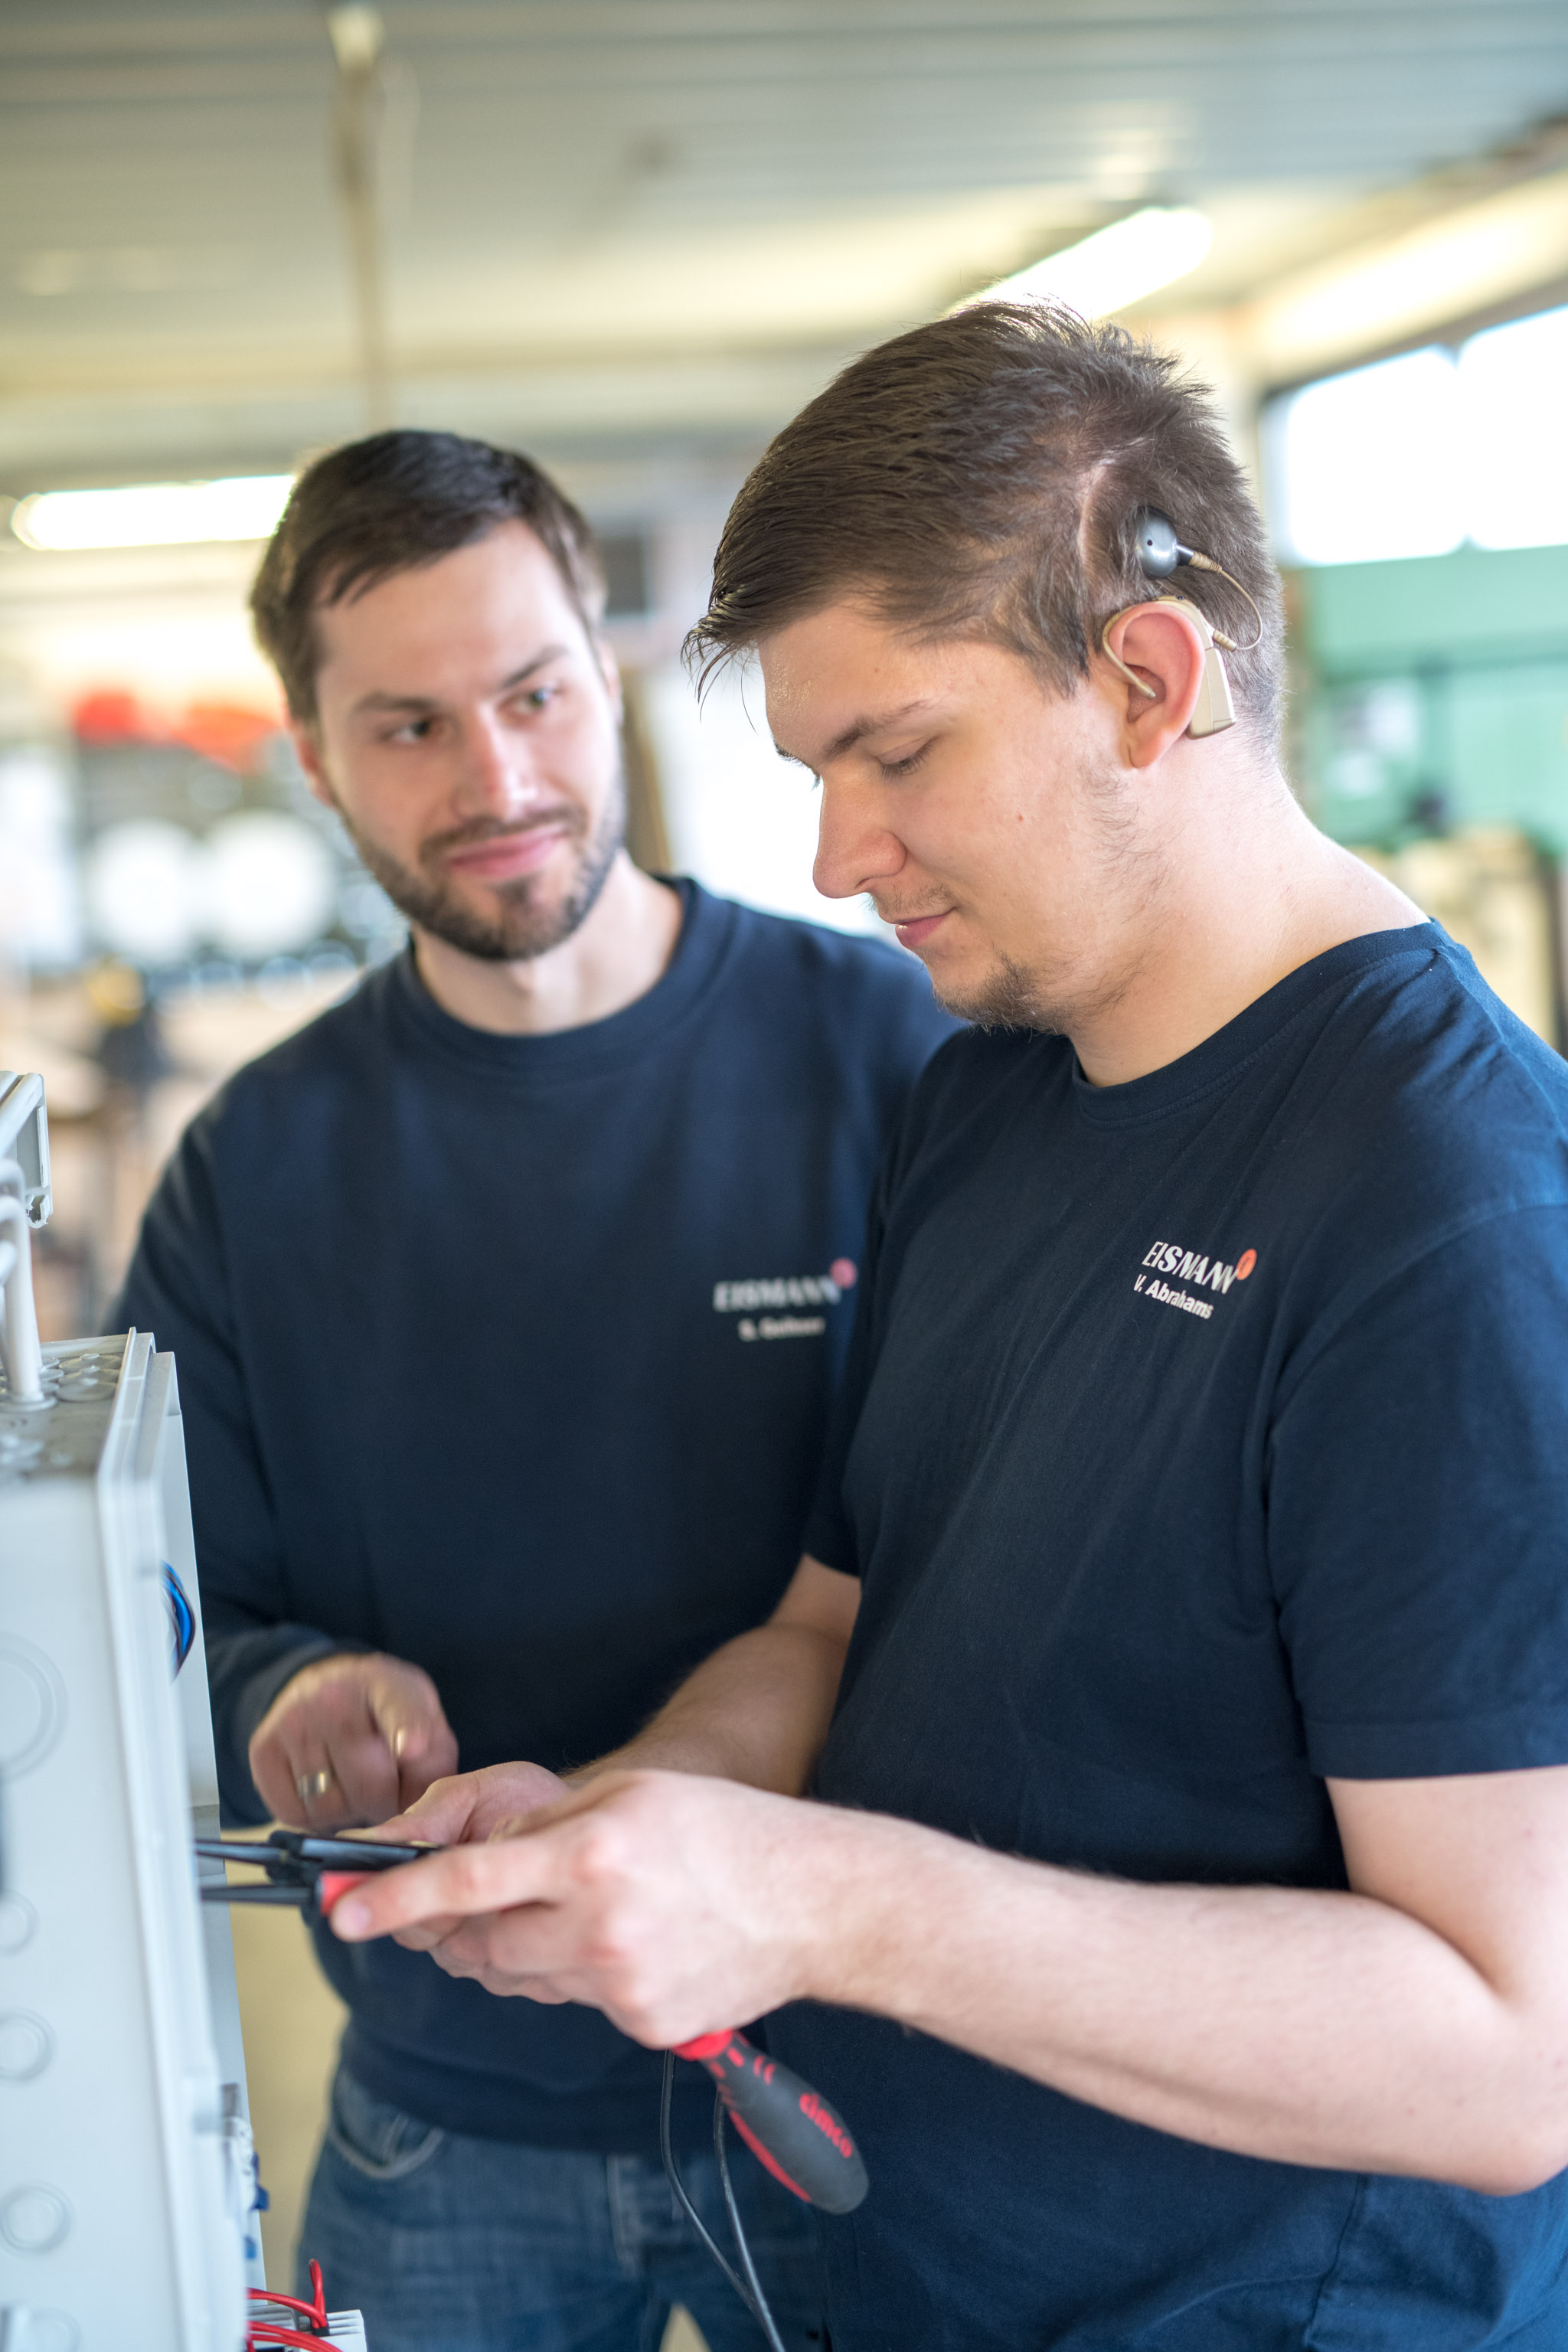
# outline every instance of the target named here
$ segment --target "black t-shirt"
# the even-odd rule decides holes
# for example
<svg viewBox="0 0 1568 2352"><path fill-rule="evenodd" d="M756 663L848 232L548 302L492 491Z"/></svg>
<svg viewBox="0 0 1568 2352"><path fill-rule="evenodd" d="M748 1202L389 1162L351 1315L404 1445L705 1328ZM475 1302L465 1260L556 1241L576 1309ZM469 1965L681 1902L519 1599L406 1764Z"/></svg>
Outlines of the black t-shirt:
<svg viewBox="0 0 1568 2352"><path fill-rule="evenodd" d="M262 1817L245 1759L250 1733L289 1675L327 1650L373 1646L422 1665L433 1676L468 1769L522 1755L561 1769L627 1738L698 1661L772 1608L796 1565L831 1384L842 1364L868 1197L879 1160L925 1059L953 1025L933 1007L924 972L896 950L749 911L683 884L684 924L669 970L648 993L612 1018L561 1034L510 1038L475 1031L437 1008L406 954L319 1021L239 1074L187 1131L150 1208L119 1311L177 1356L224 1797L234 1818ZM590 2009L497 2000L388 1941L353 1948L323 1933L318 1948L352 2015L343 2054L369 2090L447 2128L544 2145L634 2150L656 2146L658 2063ZM711 2089L696 2068L682 2070L682 2132L706 2136Z"/></svg>
<svg viewBox="0 0 1568 2352"><path fill-rule="evenodd" d="M935 1057L879 1187L848 1370L807 1549L863 1580L862 1608L816 1785L823 1799L909 1817L999 1851L1142 1881L1342 1888L1345 1866L1323 1780L1469 1773L1568 1762L1568 1070L1494 998L1445 933L1431 925L1354 940L1299 970L1193 1053L1137 1082L1095 1090L1060 1038L967 1033ZM772 2042L845 2111L867 2154L872 2192L856 2216L826 2224L834 2352L1052 2347L1058 2352L1369 2352L1568 2344L1568 2176L1518 2199L1250 2159L1126 2122L888 2021L804 2006L774 2021Z"/></svg>

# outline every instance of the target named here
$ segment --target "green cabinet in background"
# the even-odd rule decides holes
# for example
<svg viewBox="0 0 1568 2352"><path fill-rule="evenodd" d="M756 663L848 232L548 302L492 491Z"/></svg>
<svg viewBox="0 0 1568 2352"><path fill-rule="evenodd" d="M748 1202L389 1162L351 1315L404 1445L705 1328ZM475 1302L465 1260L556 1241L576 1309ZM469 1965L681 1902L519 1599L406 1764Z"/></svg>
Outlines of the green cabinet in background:
<svg viewBox="0 0 1568 2352"><path fill-rule="evenodd" d="M1554 859L1568 857L1568 547L1489 552L1468 549L1440 558L1300 571L1289 576L1293 663L1290 767L1299 790L1317 821L1336 839L1394 848L1414 838L1476 826L1517 828Z"/></svg>

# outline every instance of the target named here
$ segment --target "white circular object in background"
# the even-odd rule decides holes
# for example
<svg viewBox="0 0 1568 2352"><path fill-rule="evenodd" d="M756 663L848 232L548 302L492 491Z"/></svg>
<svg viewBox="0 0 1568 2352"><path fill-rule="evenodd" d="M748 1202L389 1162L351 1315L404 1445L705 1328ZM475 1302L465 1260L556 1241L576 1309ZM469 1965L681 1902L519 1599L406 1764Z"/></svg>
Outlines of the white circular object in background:
<svg viewBox="0 0 1568 2352"><path fill-rule="evenodd" d="M196 940L196 889L202 860L201 847L189 831L171 823L153 819L129 821L106 827L90 845L85 860L85 894L90 928L100 946L142 965L157 966L181 961L190 955Z"/></svg>
<svg viewBox="0 0 1568 2352"><path fill-rule="evenodd" d="M319 835L300 819L281 812L252 811L222 821L209 834L200 863L198 925L202 936L236 959L249 961L287 954L309 944L331 928L335 914L336 877L331 855Z"/></svg>
<svg viewBox="0 0 1568 2352"><path fill-rule="evenodd" d="M16 1893L8 1891L0 1895L0 1956L8 1956L24 1949L37 1929L37 1916L31 1904Z"/></svg>
<svg viewBox="0 0 1568 2352"><path fill-rule="evenodd" d="M9 1775L19 1775L39 1762L53 1745L65 1718L65 1694L57 1672L42 1653L18 1637L0 1638L0 1769Z"/></svg>
<svg viewBox="0 0 1568 2352"><path fill-rule="evenodd" d="M20 2186L0 2203L0 2239L20 2252L47 2252L61 2242L69 2232L73 2217L68 2200L57 2189L41 2182Z"/></svg>
<svg viewBox="0 0 1568 2352"><path fill-rule="evenodd" d="M16 2011L0 2015L0 2081L19 2082L29 2081L43 2072L53 2053L53 2038L46 2022L30 2012Z"/></svg>
<svg viewBox="0 0 1568 2352"><path fill-rule="evenodd" d="M26 2352L77 2352L80 2342L80 2332L76 2321L68 2314L58 2310L32 2307L26 2314Z"/></svg>

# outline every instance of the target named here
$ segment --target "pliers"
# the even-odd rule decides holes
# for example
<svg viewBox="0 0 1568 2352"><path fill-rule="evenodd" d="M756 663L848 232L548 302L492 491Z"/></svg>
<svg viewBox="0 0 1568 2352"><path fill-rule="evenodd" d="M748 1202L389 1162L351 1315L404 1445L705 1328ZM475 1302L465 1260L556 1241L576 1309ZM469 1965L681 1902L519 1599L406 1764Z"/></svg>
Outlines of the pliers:
<svg viewBox="0 0 1568 2352"><path fill-rule="evenodd" d="M377 1843L363 1838L333 1838L281 1829L258 1841L195 1840L195 1853L200 1860L256 1865L265 1870L268 1884L232 1885L220 1880L204 1881L198 1889L203 1902L300 1907L314 1917L325 1918L344 1892L374 1873L413 1862L438 1849L428 1845Z"/></svg>

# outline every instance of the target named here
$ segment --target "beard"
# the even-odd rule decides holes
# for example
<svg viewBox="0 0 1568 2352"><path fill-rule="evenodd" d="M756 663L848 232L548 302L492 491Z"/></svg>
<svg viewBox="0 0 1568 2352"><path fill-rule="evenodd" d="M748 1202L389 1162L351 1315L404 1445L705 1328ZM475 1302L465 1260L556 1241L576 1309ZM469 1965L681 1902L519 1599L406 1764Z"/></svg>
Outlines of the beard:
<svg viewBox="0 0 1568 2352"><path fill-rule="evenodd" d="M418 868L410 868L353 826L340 805L339 812L364 866L401 913L416 925L459 951L487 961L529 961L561 945L575 932L595 905L624 840L626 819L625 781L618 769L598 821L591 831L587 814L575 807L553 807L545 815L515 824L485 820L431 837L421 847ZM482 910L467 898L444 868L447 855L489 840L523 835L546 823L558 826L563 815L570 818L574 856L571 874L560 897L543 898L539 876L525 876L489 887L494 911Z"/></svg>
<svg viewBox="0 0 1568 2352"><path fill-rule="evenodd" d="M935 1001L946 1011L983 1030L1028 1030L1051 1034L1062 1031L1062 1019L1042 1001L1037 979L1025 967L1009 958L1000 956L988 972L969 991L945 991L932 980Z"/></svg>

